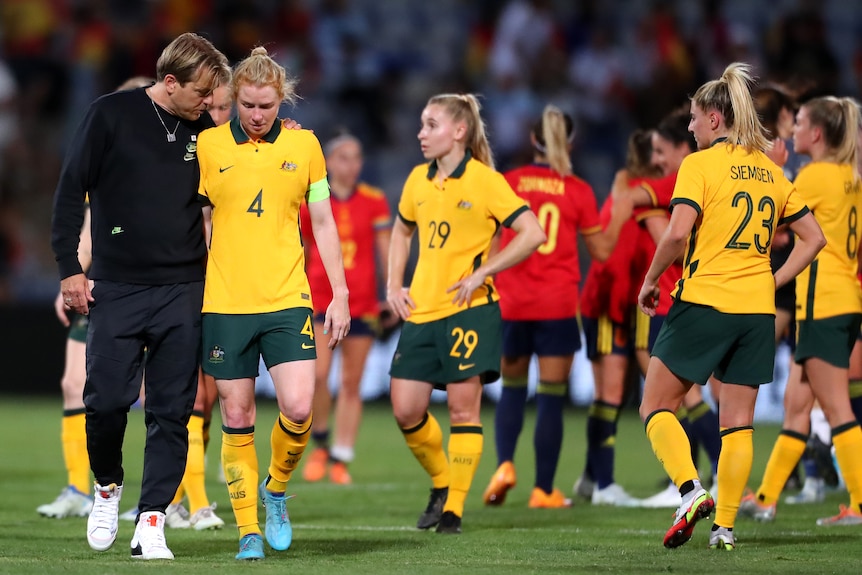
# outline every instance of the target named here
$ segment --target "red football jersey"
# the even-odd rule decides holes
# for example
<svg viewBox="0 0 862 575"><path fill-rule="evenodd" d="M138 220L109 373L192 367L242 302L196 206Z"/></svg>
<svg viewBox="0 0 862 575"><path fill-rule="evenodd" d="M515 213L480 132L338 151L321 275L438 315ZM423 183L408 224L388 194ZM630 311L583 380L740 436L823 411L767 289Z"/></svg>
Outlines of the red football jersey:
<svg viewBox="0 0 862 575"><path fill-rule="evenodd" d="M586 182L574 176L563 177L546 165L532 164L503 174L517 195L527 201L547 236L547 241L521 263L496 275L495 283L499 291L502 318L508 320L535 320L558 319L577 316L578 310L578 287L580 279L577 233L587 235L601 230L593 190ZM515 231L503 227L501 237L501 250L515 235Z"/></svg>
<svg viewBox="0 0 862 575"><path fill-rule="evenodd" d="M392 225L389 207L384 192L361 182L347 199L341 200L332 194L330 201L340 240L347 285L349 290L349 303L351 318L379 314L376 251L376 233L382 229L387 229ZM316 313L324 313L332 298L331 286L315 244L307 205L303 204L301 208L301 223L303 240L308 249L307 273ZM388 262L380 262L385 266Z"/></svg>
<svg viewBox="0 0 862 575"><path fill-rule="evenodd" d="M609 258L605 262L592 261L588 271L581 298L581 312L584 316L596 319L606 314L614 323L625 323L635 300L632 296L631 266L635 257L636 245L640 232L635 219L630 219L622 226L617 243ZM603 204L600 214L602 228L605 229L610 221L614 197L609 196Z"/></svg>

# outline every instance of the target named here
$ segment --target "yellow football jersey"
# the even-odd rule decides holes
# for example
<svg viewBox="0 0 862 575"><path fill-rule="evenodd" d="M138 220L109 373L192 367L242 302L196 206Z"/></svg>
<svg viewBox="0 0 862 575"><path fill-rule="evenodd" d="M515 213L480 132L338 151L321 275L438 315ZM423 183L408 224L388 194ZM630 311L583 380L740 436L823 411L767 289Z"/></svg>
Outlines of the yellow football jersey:
<svg viewBox="0 0 862 575"><path fill-rule="evenodd" d="M670 206L683 203L692 206L699 214L686 245L683 275L672 295L679 300L712 307L723 313L748 314L775 314L775 282L770 266L771 243L776 226L802 217L808 210L801 196L783 174L782 170L761 152L748 153L744 148L728 144L721 140L708 149L688 155L681 165Z"/></svg>
<svg viewBox="0 0 862 575"><path fill-rule="evenodd" d="M813 162L802 168L795 181L796 187L820 225L827 240L827 244L812 263L796 279L796 320L828 318L839 315L862 312L862 292L857 276L858 266L856 256L860 240L859 216L862 211L862 187L856 179L851 165L822 162Z"/></svg>
<svg viewBox="0 0 862 575"><path fill-rule="evenodd" d="M500 225L509 226L522 212L530 209L514 192L501 174L471 157L469 151L462 163L443 183L442 188L437 180L437 166L435 161L415 167L405 183L398 207L399 217L407 224L416 226L419 245L419 258L410 288L410 294L417 306L408 320L415 323L424 323L450 316L464 309L453 304L454 293L446 293L447 288L469 275L487 260L492 238ZM474 291L470 306L475 306L498 301L499 297L492 278L488 277L482 287Z"/></svg>
<svg viewBox="0 0 862 575"><path fill-rule="evenodd" d="M312 307L311 293L305 271L304 252L300 236L299 207L306 197L328 197L325 162L319 142L312 132L305 130L284 130L278 120L266 137L252 141L241 128L237 118L230 123L204 131L198 137L197 153L201 172L199 192L212 206L212 236L206 275L203 312L229 314L265 313L297 307Z"/></svg>

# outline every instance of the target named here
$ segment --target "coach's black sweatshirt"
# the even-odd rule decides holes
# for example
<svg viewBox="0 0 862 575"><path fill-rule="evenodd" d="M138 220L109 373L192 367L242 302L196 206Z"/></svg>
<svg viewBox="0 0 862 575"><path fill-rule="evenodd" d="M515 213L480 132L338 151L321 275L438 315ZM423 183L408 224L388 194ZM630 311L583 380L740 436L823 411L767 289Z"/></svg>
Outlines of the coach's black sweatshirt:
<svg viewBox="0 0 862 575"><path fill-rule="evenodd" d="M196 152L197 134L214 124L206 112L195 122L181 120L158 107L166 131L175 132L176 142L167 142L167 133L144 88L106 94L92 103L69 147L55 194L52 224L52 245L62 279L83 272L76 256L83 222L85 196L89 194L92 223L92 262L88 278L148 285L162 285L203 280L205 250L201 209L197 194L199 170Z"/></svg>

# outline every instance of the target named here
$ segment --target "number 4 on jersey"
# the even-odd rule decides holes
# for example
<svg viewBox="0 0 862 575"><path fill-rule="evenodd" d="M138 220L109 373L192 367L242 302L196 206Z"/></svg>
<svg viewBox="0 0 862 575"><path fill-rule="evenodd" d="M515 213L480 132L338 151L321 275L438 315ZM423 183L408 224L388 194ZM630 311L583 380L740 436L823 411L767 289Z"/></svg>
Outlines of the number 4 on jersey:
<svg viewBox="0 0 862 575"><path fill-rule="evenodd" d="M259 219L264 211L262 207L262 188L258 193L253 201L247 210L248 213L255 213Z"/></svg>

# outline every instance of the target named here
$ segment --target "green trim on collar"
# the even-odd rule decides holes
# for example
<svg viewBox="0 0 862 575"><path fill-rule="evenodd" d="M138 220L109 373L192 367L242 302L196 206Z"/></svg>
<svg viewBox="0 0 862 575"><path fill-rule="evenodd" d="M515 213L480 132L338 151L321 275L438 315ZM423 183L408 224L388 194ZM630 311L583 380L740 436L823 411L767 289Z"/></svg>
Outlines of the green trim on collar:
<svg viewBox="0 0 862 575"><path fill-rule="evenodd" d="M726 142L728 139L725 135L724 137L720 137L711 142L710 147L712 147L717 144L722 142Z"/></svg>
<svg viewBox="0 0 862 575"><path fill-rule="evenodd" d="M472 157L472 151L468 148L465 152L465 156L453 172L449 176L449 178L460 178L464 174L467 164ZM429 164L426 178L430 180L434 178L438 170L437 160L433 160Z"/></svg>
<svg viewBox="0 0 862 575"><path fill-rule="evenodd" d="M239 144L250 141L250 138L242 127L238 116L230 119L230 129L236 143ZM281 120L276 117L276 120L268 133L261 138L271 144L275 142L281 130Z"/></svg>

